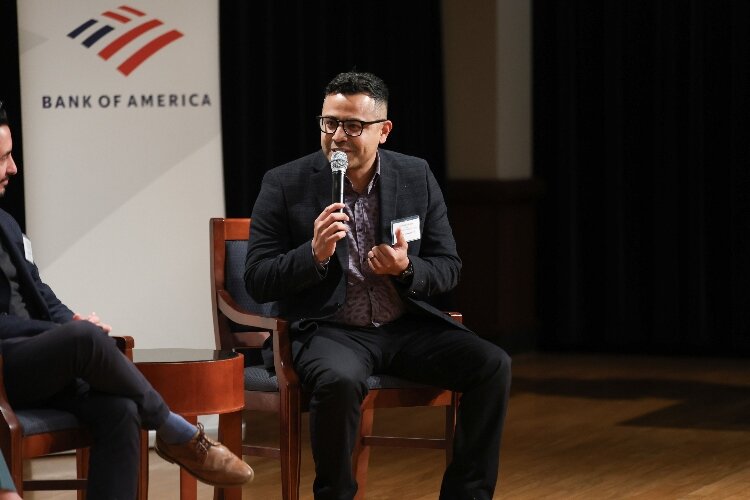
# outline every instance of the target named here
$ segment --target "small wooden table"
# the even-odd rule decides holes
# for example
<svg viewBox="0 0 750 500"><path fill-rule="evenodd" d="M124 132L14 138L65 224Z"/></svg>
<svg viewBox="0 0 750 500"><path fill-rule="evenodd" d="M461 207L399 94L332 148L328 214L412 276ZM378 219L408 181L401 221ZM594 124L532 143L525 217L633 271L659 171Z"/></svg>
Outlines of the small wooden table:
<svg viewBox="0 0 750 500"><path fill-rule="evenodd" d="M171 410L195 424L199 415L219 414L218 440L237 455L241 457L241 440L242 411L244 407L243 355L230 350L168 348L164 349L133 349L133 361L156 390L160 393ZM180 500L197 500L197 486L196 479L180 467ZM242 488L215 488L214 499L241 500ZM139 484L142 499L146 499L148 490L148 458L142 462ZM141 453L148 457L148 439L145 430Z"/></svg>

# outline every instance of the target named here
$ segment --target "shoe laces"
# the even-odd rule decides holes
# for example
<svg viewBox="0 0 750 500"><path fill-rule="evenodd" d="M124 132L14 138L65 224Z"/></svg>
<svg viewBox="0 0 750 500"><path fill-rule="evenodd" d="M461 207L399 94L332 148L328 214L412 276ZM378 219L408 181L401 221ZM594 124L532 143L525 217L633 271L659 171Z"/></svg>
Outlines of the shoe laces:
<svg viewBox="0 0 750 500"><path fill-rule="evenodd" d="M199 431L196 441L195 449L200 458L201 462L205 460L207 456L208 452L210 448L214 443L206 437L202 423L197 423L197 427Z"/></svg>

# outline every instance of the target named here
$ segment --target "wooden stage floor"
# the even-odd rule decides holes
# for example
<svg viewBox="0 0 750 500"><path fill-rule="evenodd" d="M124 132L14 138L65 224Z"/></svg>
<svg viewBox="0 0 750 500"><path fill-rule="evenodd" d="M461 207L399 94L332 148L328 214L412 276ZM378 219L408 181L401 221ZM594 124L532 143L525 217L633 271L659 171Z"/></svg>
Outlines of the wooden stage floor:
<svg viewBox="0 0 750 500"><path fill-rule="evenodd" d="M514 382L502 449L500 482L495 499L750 499L750 366L747 360L563 354L522 354L514 357ZM367 498L374 500L436 500L444 464L443 453L432 450L408 451L378 448L372 452ZM442 424L442 411L433 409L403 410L381 410L379 424L383 429L409 429L436 436ZM266 459L251 459L257 479L244 489L243 499L271 500L279 498L279 463ZM178 499L176 467L151 454L150 498L158 500ZM57 475L62 467L72 467L69 456L35 460L34 474ZM260 416L252 416L250 431L271 441L276 434L273 420ZM312 461L308 446L303 450L302 499L311 499ZM74 499L72 493L29 492L26 499ZM211 489L200 484L198 498L212 498Z"/></svg>

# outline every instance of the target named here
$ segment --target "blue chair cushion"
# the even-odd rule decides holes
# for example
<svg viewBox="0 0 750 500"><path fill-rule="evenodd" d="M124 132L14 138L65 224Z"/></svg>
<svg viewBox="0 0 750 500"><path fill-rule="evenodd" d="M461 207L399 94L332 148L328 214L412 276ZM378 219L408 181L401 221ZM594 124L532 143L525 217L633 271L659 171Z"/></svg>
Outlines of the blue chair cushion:
<svg viewBox="0 0 750 500"><path fill-rule="evenodd" d="M278 306L276 302L263 303L261 304L252 299L246 291L244 278L245 268L245 263L247 252L247 240L238 240L236 241L227 241L225 245L225 288L240 307L249 312L260 315L273 317L278 316ZM232 331L242 331L247 330L245 326L230 323L230 327Z"/></svg>
<svg viewBox="0 0 750 500"><path fill-rule="evenodd" d="M244 370L244 382L245 390L251 391L270 392L278 392L278 384L277 377L269 372L263 365L248 366ZM430 387L425 385L409 381L395 376L382 374L374 374L367 378L368 389L416 388L419 387Z"/></svg>
<svg viewBox="0 0 750 500"><path fill-rule="evenodd" d="M54 409L45 408L43 409L30 409L18 410L15 412L23 430L23 435L27 436L49 432L73 429L84 427L83 423L74 415L68 412Z"/></svg>

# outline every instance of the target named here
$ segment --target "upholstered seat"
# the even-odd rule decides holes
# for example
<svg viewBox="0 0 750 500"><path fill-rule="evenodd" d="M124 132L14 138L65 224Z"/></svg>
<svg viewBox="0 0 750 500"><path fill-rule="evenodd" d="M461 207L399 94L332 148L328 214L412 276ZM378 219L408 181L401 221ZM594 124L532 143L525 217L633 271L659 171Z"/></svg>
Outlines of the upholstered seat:
<svg viewBox="0 0 750 500"><path fill-rule="evenodd" d="M83 429L85 426L76 416L68 412L54 409L43 408L41 409L32 409L18 410L15 412L21 426L22 433L23 437L39 434L60 431L75 429Z"/></svg>

